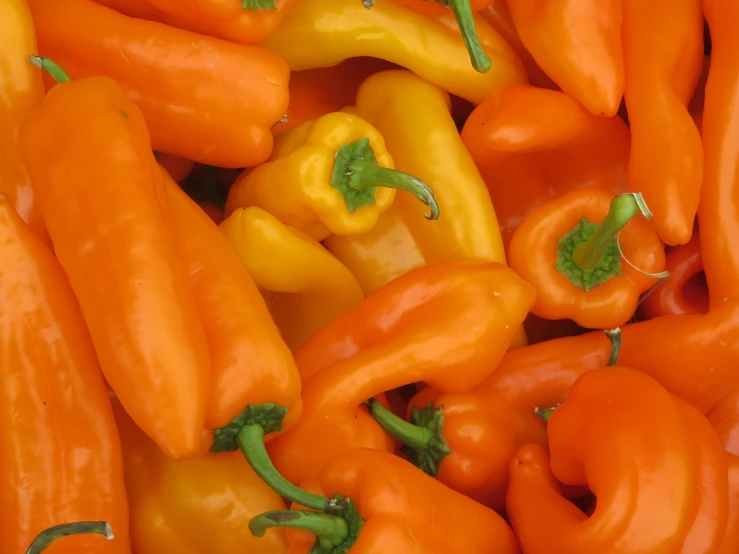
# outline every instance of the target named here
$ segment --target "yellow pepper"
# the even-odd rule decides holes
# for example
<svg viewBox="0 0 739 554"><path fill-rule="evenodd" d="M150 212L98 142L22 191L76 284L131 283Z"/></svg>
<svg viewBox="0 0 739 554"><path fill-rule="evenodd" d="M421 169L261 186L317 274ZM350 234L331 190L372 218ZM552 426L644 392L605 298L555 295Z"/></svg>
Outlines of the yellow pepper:
<svg viewBox="0 0 739 554"><path fill-rule="evenodd" d="M492 90L511 84L524 84L528 82L524 66L511 46L479 16L475 18L475 24L482 37L483 48L492 60L492 68L483 74L478 72L469 64L469 56L458 29L452 30L430 18L390 1L379 2L370 10L366 9L360 0L298 0L286 15L277 31L261 45L283 57L293 71L335 66L348 58L366 56L384 59L410 69L423 78L458 96L476 104L482 102Z"/></svg>
<svg viewBox="0 0 739 554"><path fill-rule="evenodd" d="M417 178L393 169L393 160L387 152L383 138L377 130L359 116L337 111L309 121L278 136L270 160L240 175L230 190L226 204L226 216L238 208L254 206L264 209L286 224L294 227L321 241L330 234L351 235L366 233L374 226L380 214L391 206L396 196L396 189L407 191L431 208L430 220L438 218L438 208L432 190Z"/></svg>
<svg viewBox="0 0 739 554"><path fill-rule="evenodd" d="M331 321L361 303L364 298L361 288L350 271L315 240L297 229L284 225L276 217L257 207L238 209L219 225L263 295L272 316L288 346L294 351L310 336Z"/></svg>

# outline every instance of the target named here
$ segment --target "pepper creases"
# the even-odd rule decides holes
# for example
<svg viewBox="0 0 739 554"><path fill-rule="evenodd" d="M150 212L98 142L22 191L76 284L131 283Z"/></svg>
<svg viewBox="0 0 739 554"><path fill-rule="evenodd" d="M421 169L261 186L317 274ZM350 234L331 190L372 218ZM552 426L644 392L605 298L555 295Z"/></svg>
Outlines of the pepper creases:
<svg viewBox="0 0 739 554"><path fill-rule="evenodd" d="M0 535L0 551L24 553L39 532L58 524L88 520L108 520L116 529L116 541L103 541L98 537L78 536L65 539L55 546L54 552L69 554L87 550L109 554L129 553L128 515L121 460L121 448L108 396L89 334L68 281L54 255L19 217L6 197L0 195L0 246L4 268L0 275L0 335L3 344L0 368L3 387L0 409L0 473L2 477L3 531Z"/></svg>
<svg viewBox="0 0 739 554"><path fill-rule="evenodd" d="M29 0L41 54L51 57L75 78L105 75L119 83L128 98L136 103L144 114L156 150L178 155L191 160L222 167L241 168L258 164L268 159L273 143L271 128L287 110L289 69L279 57L259 47L239 45L174 28L160 23L130 18L87 0Z"/></svg>

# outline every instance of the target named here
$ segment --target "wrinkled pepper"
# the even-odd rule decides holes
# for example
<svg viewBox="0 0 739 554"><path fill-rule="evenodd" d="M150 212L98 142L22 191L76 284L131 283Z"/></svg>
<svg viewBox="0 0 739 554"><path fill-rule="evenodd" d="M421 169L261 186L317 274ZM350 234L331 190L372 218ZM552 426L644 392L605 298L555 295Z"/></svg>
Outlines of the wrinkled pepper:
<svg viewBox="0 0 739 554"><path fill-rule="evenodd" d="M703 167L703 154L700 134L686 107L700 75L703 61L703 20L700 0L654 0L646 3L641 0L623 0L623 34L626 80L625 99L632 139L628 175L631 190L642 193L654 216L655 225L663 241L670 246L687 243L691 236L699 201Z"/></svg>
<svg viewBox="0 0 739 554"><path fill-rule="evenodd" d="M527 82L526 71L512 48L488 25L485 32L490 38L490 45L484 49L494 62L493 68L485 73L479 73L471 67L465 47L460 35L431 19L388 0L382 1L368 11L359 0L299 0L290 10L275 33L261 45L285 59L293 71L334 66L349 58L363 56L380 58L412 70L422 78L473 103L479 103L495 88L510 84L522 84ZM485 26L485 22L478 18L475 24Z"/></svg>
<svg viewBox="0 0 739 554"><path fill-rule="evenodd" d="M35 201L29 177L18 152L17 138L20 127L26 117L40 106L44 93L42 78L40 73L28 63L27 57L37 53L36 40L32 19L25 0L6 0L0 7L0 33L5 39L0 51L0 66L2 66L2 79L0 83L0 193L7 195L19 214L44 241L48 242L48 236L41 214Z"/></svg>
<svg viewBox="0 0 739 554"><path fill-rule="evenodd" d="M710 28L712 47L709 75L706 87L702 126L703 148L705 163L699 211L702 261L705 267L711 306L718 306L726 300L739 298L739 255L736 248L736 242L739 238L739 203L737 199L739 188L739 143L737 139L739 131L739 65L734 54L739 44L739 38L732 23L739 15L739 6L734 2L705 0L703 4L704 14Z"/></svg>
<svg viewBox="0 0 739 554"><path fill-rule="evenodd" d="M361 448L343 452L334 457L316 474L303 484L317 508L307 511L299 504L293 504L292 510L267 512L251 520L249 527L257 537L274 527L286 529L291 554L342 552L361 554L380 552L396 552L466 554L473 552L494 552L498 554L515 554L519 552L516 538L510 528L498 514L452 491L419 471L407 462L389 453Z"/></svg>
<svg viewBox="0 0 739 554"><path fill-rule="evenodd" d="M210 388L210 364L206 339L184 266L159 200L166 195L165 183L153 156L148 133L141 111L125 97L119 86L107 77L98 77L62 83L49 91L40 110L29 118L20 132L20 153L29 169L37 199L58 257L77 297L105 377L137 424L172 458L190 457L199 451Z"/></svg>
<svg viewBox="0 0 739 554"><path fill-rule="evenodd" d="M510 465L510 486L507 497L507 512L524 551L531 554L547 553L646 552L653 554L694 554L715 552L726 530L728 511L728 486L727 461L720 442L703 415L692 406L672 396L651 377L633 369L618 367L586 373L574 383L564 403L556 408L547 425L550 457L541 445L527 445L518 450ZM588 485L597 497L597 508L590 517L563 497L558 482L570 485Z"/></svg>
<svg viewBox="0 0 739 554"><path fill-rule="evenodd" d="M41 54L50 56L74 77L105 75L119 82L129 99L135 102L145 115L155 149L199 162L225 167L249 167L267 160L272 149L273 139L270 129L287 110L289 69L279 57L258 47L238 45L173 28L159 23L129 18L109 9L86 0L29 0L36 27Z"/></svg>
<svg viewBox="0 0 739 554"><path fill-rule="evenodd" d="M256 207L238 209L219 225L221 229L266 300L267 306L285 341L294 352L313 334L336 318L360 304L364 298L361 288L350 271L317 242L298 230L285 225L272 215Z"/></svg>
<svg viewBox="0 0 739 554"><path fill-rule="evenodd" d="M130 552L128 533L128 516L119 441L108 396L94 349L76 300L62 269L53 254L18 216L6 197L0 195L0 245L4 268L0 275L0 334L3 343L1 368L4 386L0 406L0 465L3 505L0 552L24 552L41 531L58 524L88 520L106 520L116 528L116 541L101 541L99 537L79 536L65 539L55 546L54 552L71 554L83 551L123 554Z"/></svg>
<svg viewBox="0 0 739 554"><path fill-rule="evenodd" d="M619 194L627 190L626 176L630 144L629 129L620 117L599 117L591 114L564 93L527 86L509 86L495 92L471 113L461 133L462 139L472 155L486 183L501 226L504 242L507 246L514 231L526 215L540 205L573 190L594 186Z"/></svg>
<svg viewBox="0 0 739 554"><path fill-rule="evenodd" d="M664 246L649 221L640 215L645 209L634 195L628 193L616 197L598 187L574 191L534 209L517 228L511 240L508 251L510 267L536 288L537 295L532 314L548 319L571 319L585 328L610 329L626 323L635 313L641 294L657 283L655 275L665 268Z"/></svg>
<svg viewBox="0 0 739 554"><path fill-rule="evenodd" d="M562 90L577 101L594 115L610 117L617 114L624 91L624 56L622 42L622 0L556 0L547 2L544 6L537 0L507 0L510 13L521 40L538 64Z"/></svg>
<svg viewBox="0 0 739 554"><path fill-rule="evenodd" d="M376 222L379 216L393 204L397 190L409 193L430 208L426 219L438 219L439 208L431 188L417 177L394 169L392 156L387 151L383 137L373 126L357 115L343 112L334 112L315 119L279 136L275 142L275 147L268 161L242 174L231 187L225 207L227 217L237 208L254 206L264 209L284 223L300 230L319 241L331 234L352 235L367 233Z"/></svg>
<svg viewBox="0 0 739 554"><path fill-rule="evenodd" d="M423 381L441 390L463 392L479 384L497 364L532 305L534 296L532 288L501 263L459 263L431 264L400 277L377 291L356 308L331 323L312 336L295 355L303 382L304 413L297 425L266 445L276 467L290 482L297 483L315 473L335 454L351 447L367 447L390 451L395 443L368 414L362 403L377 394L408 384ZM321 441L321 448L315 448L317 436Z"/></svg>

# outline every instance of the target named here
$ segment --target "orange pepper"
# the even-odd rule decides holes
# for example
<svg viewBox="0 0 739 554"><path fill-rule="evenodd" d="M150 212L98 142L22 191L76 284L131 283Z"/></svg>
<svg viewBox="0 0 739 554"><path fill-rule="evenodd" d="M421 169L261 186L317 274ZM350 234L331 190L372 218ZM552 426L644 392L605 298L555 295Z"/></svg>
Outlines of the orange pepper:
<svg viewBox="0 0 739 554"><path fill-rule="evenodd" d="M48 93L40 110L27 119L20 136L20 152L30 172L34 188L57 255L77 297L105 376L137 424L172 458L190 457L199 451L209 392L210 365L206 338L187 279L186 271L160 203L166 192L162 175L155 162L143 115L114 82L104 76L59 84Z"/></svg>
<svg viewBox="0 0 739 554"><path fill-rule="evenodd" d="M737 381L721 400L715 404L707 414L708 418L724 444L726 450L731 453L739 456L739 381Z"/></svg>
<svg viewBox="0 0 739 554"><path fill-rule="evenodd" d="M158 162L175 181L179 182L188 177L194 168L194 162L179 156L163 153L156 153L155 156Z"/></svg>
<svg viewBox="0 0 739 554"><path fill-rule="evenodd" d="M0 334L3 344L2 370L3 396L0 406L0 423L5 431L0 436L0 466L3 504L0 549L4 553L25 552L38 532L55 525L77 521L106 519L115 531L116 541L104 541L97 537L82 536L65 539L52 549L59 554L69 554L86 551L114 554L130 553L127 509L119 442L107 393L90 337L73 293L61 267L48 247L25 225L4 196L0 196L0 240L3 256L3 270L0 274Z"/></svg>
<svg viewBox="0 0 739 554"><path fill-rule="evenodd" d="M273 139L270 127L283 116L287 108L289 69L279 57L258 47L238 45L177 29L158 23L130 18L86 0L29 0L42 54L50 56L74 77L85 77L103 74L116 80L124 90L128 98L136 103L145 115L155 149L199 162L225 167L250 167L267 159L272 149Z"/></svg>
<svg viewBox="0 0 739 554"><path fill-rule="evenodd" d="M598 188L588 188L571 192L533 210L518 227L511 240L508 252L510 267L535 287L538 296L531 313L549 319L571 319L583 327L609 329L626 323L636 311L640 295L657 282L652 275L665 269L664 246L646 218L633 218L641 210L637 200L630 194L616 197Z"/></svg>
<svg viewBox="0 0 739 554"><path fill-rule="evenodd" d="M652 378L636 370L618 366L584 374L574 383L564 403L555 410L547 426L551 461L543 447L534 444L523 446L511 461L507 511L523 549L528 553L648 552L652 554L715 552L726 530L728 511L727 461L719 441L700 412L671 395ZM597 508L590 518L565 499L556 480L571 485L589 485L596 495Z"/></svg>
<svg viewBox="0 0 739 554"><path fill-rule="evenodd" d="M622 44L622 2L618 0L552 0L543 4L538 0L507 0L511 16L521 40L538 64L562 90L580 103L592 114L610 117L617 114L624 90L624 58Z"/></svg>
<svg viewBox="0 0 739 554"><path fill-rule="evenodd" d="M311 337L294 355L303 380L304 414L296 426L267 445L276 466L290 482L297 483L315 473L335 454L351 447L367 447L390 451L395 444L360 404L377 394L421 380L445 391L466 391L481 382L500 360L533 302L533 289L504 265L493 263L458 263L431 264L400 277L379 290L351 311L335 320ZM319 436L321 448L314 447Z"/></svg>
<svg viewBox="0 0 739 554"><path fill-rule="evenodd" d="M139 19L143 19L151 21L158 21L162 22L164 19L164 14L155 9L145 0L91 0L96 3L105 6L125 15Z"/></svg>
<svg viewBox="0 0 739 554"><path fill-rule="evenodd" d="M729 470L728 476L729 480L729 517L727 525L726 533L716 554L733 554L739 551L739 455L727 454Z"/></svg>
<svg viewBox="0 0 739 554"><path fill-rule="evenodd" d="M628 128L620 117L605 118L592 115L564 93L527 86L509 86L495 92L472 112L461 133L462 139L472 155L486 183L501 225L503 239L507 247L513 232L527 214L536 207L569 191L597 185L616 194L626 191L626 178L630 141Z"/></svg>
<svg viewBox="0 0 739 554"><path fill-rule="evenodd" d="M632 138L629 166L629 183L632 190L641 192L654 215L655 225L663 241L670 246L687 243L690 238L699 201L702 173L703 156L700 134L686 107L701 73L703 58L703 22L700 0L654 0L647 2L640 0L624 0L624 18L623 29L626 76L625 98Z"/></svg>

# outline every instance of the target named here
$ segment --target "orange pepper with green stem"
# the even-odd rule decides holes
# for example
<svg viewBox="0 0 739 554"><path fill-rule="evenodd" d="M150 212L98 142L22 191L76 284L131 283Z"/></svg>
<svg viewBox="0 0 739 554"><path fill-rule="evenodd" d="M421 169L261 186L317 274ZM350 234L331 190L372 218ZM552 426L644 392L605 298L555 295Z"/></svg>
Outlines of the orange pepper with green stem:
<svg viewBox="0 0 739 554"><path fill-rule="evenodd" d="M41 54L50 56L74 77L105 75L115 80L144 113L155 150L175 154L194 161L225 167L248 167L261 163L269 157L273 144L271 128L287 110L289 69L279 57L258 47L238 45L170 27L160 23L130 18L87 0L29 0L36 28Z"/></svg>

